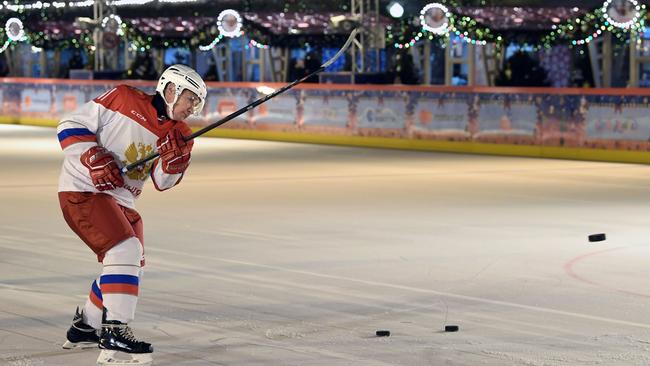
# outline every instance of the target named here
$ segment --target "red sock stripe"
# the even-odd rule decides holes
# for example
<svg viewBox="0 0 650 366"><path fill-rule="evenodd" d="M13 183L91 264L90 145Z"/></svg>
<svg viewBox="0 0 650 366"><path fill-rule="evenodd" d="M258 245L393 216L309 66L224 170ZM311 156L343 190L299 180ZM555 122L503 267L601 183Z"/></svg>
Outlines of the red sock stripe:
<svg viewBox="0 0 650 366"><path fill-rule="evenodd" d="M103 301L97 297L97 296L91 289L89 296L90 301L99 309L103 309Z"/></svg>
<svg viewBox="0 0 650 366"><path fill-rule="evenodd" d="M100 284L101 290L103 295L114 293L128 294L131 295L138 296L138 286L130 284Z"/></svg>

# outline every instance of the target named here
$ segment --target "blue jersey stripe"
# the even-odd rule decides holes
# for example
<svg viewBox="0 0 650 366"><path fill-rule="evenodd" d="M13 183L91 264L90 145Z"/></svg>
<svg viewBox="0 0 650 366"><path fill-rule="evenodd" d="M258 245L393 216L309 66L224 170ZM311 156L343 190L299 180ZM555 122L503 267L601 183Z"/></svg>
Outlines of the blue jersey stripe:
<svg viewBox="0 0 650 366"><path fill-rule="evenodd" d="M94 133L89 130L85 128L73 128L69 129L66 129L57 134L59 142L63 141L65 139L72 136L80 136L95 135Z"/></svg>
<svg viewBox="0 0 650 366"><path fill-rule="evenodd" d="M121 275L115 274L113 275L102 275L100 279L101 285L108 284L129 284L139 286L139 279L137 276L127 275Z"/></svg>

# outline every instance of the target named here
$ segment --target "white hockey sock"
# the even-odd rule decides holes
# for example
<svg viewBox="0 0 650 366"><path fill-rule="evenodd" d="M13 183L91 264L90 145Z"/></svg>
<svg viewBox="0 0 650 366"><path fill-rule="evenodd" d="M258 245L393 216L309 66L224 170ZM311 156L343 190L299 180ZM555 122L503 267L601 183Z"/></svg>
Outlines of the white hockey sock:
<svg viewBox="0 0 650 366"><path fill-rule="evenodd" d="M103 261L104 266L102 274L100 277L99 285L103 299L103 306L107 309L106 320L117 320L124 323L128 323L134 319L135 311L137 303L139 288L140 262L142 258L142 246L137 238L133 237L124 241L107 251Z"/></svg>

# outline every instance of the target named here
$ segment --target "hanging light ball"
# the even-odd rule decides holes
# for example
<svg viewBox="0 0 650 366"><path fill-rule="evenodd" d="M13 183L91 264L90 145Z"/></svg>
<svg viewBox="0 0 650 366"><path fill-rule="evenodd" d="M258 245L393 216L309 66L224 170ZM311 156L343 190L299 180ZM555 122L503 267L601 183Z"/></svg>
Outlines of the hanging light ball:
<svg viewBox="0 0 650 366"><path fill-rule="evenodd" d="M5 27L5 32L10 40L15 42L22 41L25 36L24 27L22 21L19 19L14 17L7 20Z"/></svg>
<svg viewBox="0 0 650 366"><path fill-rule="evenodd" d="M439 3L430 3L423 7L423 8L420 12L420 23L424 29L435 34L443 34L448 31L451 15L447 7Z"/></svg>
<svg viewBox="0 0 650 366"><path fill-rule="evenodd" d="M221 35L232 38L241 36L242 18L238 12L232 9L222 10L217 19L217 26L219 31Z"/></svg>

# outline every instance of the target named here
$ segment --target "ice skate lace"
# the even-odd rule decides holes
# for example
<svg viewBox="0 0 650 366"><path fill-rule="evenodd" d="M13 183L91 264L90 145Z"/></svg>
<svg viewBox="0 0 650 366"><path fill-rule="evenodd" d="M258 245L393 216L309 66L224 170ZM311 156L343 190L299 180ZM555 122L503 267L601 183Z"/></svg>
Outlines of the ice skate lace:
<svg viewBox="0 0 650 366"><path fill-rule="evenodd" d="M142 343L136 339L133 333L131 328L127 326L124 326L124 327L120 329L121 334L125 339L135 343Z"/></svg>

